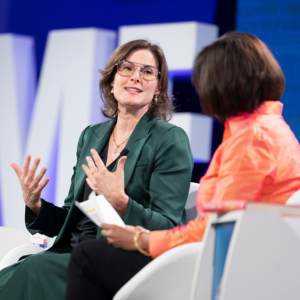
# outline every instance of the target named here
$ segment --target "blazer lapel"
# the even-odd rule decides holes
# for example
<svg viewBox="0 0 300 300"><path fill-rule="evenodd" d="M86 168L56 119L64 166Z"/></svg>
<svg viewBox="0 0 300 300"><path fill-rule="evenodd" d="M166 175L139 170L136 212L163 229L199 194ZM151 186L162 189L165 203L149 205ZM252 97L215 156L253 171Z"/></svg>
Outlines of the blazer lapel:
<svg viewBox="0 0 300 300"><path fill-rule="evenodd" d="M77 170L76 179L75 177L76 183L76 188L74 196L74 199L77 200L83 190L86 177L85 172L81 169L81 165L86 164L87 166L86 157L91 155L90 151L93 147L99 154L102 150L108 140L112 131L117 120L117 117L116 117L102 124L94 130L92 126L91 128L92 133L84 147L80 156L80 160L78 166L81 170Z"/></svg>
<svg viewBox="0 0 300 300"><path fill-rule="evenodd" d="M149 118L147 112L141 119L138 123L130 137L127 142L125 146L129 151L127 155L127 159L124 168L125 177L124 179L124 183L125 189L129 181L135 168L136 164L144 145L151 134L149 132L154 123L159 119L157 117ZM90 151L93 147L99 154L101 152L106 143L109 138L112 131L117 121L117 116L111 120L104 123L100 126L94 131L91 127L92 132L91 136L82 150L78 166L80 169L83 164L87 164L85 157L91 155ZM76 200L78 199L84 187L86 175L83 170L77 170L78 172L75 179L77 183L74 198ZM116 171L117 164L116 164L113 171Z"/></svg>
<svg viewBox="0 0 300 300"><path fill-rule="evenodd" d="M149 132L154 123L159 119L155 117L153 118L149 118L147 112L141 119L137 125L125 146L129 151L127 155L127 159L124 166L124 172L125 174L124 183L125 189L131 177L135 168L136 164L144 145L151 134Z"/></svg>

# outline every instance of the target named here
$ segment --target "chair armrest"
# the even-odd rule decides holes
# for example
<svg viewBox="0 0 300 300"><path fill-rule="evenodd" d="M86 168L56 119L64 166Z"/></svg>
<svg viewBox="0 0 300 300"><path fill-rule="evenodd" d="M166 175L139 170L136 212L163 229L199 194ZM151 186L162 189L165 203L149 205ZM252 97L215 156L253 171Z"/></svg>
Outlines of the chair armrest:
<svg viewBox="0 0 300 300"><path fill-rule="evenodd" d="M5 255L1 261L0 266L0 271L4 268L5 268L15 263L19 260L19 258L25 255L35 254L47 250L44 248L42 248L35 245L25 244L27 245L22 245L15 248L11 250Z"/></svg>
<svg viewBox="0 0 300 300"><path fill-rule="evenodd" d="M190 243L176 247L164 253L152 261L139 272L120 289L114 297L113 300L141 300L162 300L169 299L176 300L189 299L196 260L202 248L202 242L198 242L196 243Z"/></svg>

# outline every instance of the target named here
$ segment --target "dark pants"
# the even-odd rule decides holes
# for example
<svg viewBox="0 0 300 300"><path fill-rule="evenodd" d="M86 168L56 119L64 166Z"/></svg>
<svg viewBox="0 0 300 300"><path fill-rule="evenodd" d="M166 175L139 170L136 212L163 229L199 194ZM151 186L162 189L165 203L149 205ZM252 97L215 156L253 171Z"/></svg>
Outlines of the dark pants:
<svg viewBox="0 0 300 300"><path fill-rule="evenodd" d="M71 256L68 272L66 300L87 299L97 299L101 300L112 299L118 290L139 271L153 259L143 255L136 251L128 251L115 248L104 239L97 239L88 241L81 244L74 249Z"/></svg>

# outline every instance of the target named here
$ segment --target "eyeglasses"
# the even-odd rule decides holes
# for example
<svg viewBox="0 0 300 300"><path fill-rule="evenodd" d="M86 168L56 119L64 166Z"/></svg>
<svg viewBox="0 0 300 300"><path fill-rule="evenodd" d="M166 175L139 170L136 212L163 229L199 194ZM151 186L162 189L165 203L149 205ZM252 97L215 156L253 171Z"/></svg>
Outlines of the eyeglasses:
<svg viewBox="0 0 300 300"><path fill-rule="evenodd" d="M152 81L156 79L156 78L160 73L156 67L132 62L124 60L116 64L117 68L118 75L130 77L135 71L138 66L140 69L140 74L142 78L148 81Z"/></svg>

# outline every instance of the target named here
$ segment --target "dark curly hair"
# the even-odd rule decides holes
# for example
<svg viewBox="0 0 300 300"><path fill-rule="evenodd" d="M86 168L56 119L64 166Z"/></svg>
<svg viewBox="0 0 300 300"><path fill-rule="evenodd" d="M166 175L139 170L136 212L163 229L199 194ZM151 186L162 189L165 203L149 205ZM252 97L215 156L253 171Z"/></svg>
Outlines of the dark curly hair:
<svg viewBox="0 0 300 300"><path fill-rule="evenodd" d="M104 104L102 110L103 116L110 118L114 117L118 111L118 104L113 94L111 94L111 83L113 82L116 72L116 64L120 61L125 60L134 52L141 49L149 50L153 55L157 63L157 67L160 73L158 77L158 85L160 88L160 92L158 101L152 101L148 112L149 116L154 116L166 121L169 121L173 115L174 109L172 102L172 97L168 93L168 69L166 60L163 51L158 45L152 44L146 40L140 39L128 42L122 45L115 50L109 60L104 70L99 70L102 76L99 83L101 97Z"/></svg>

